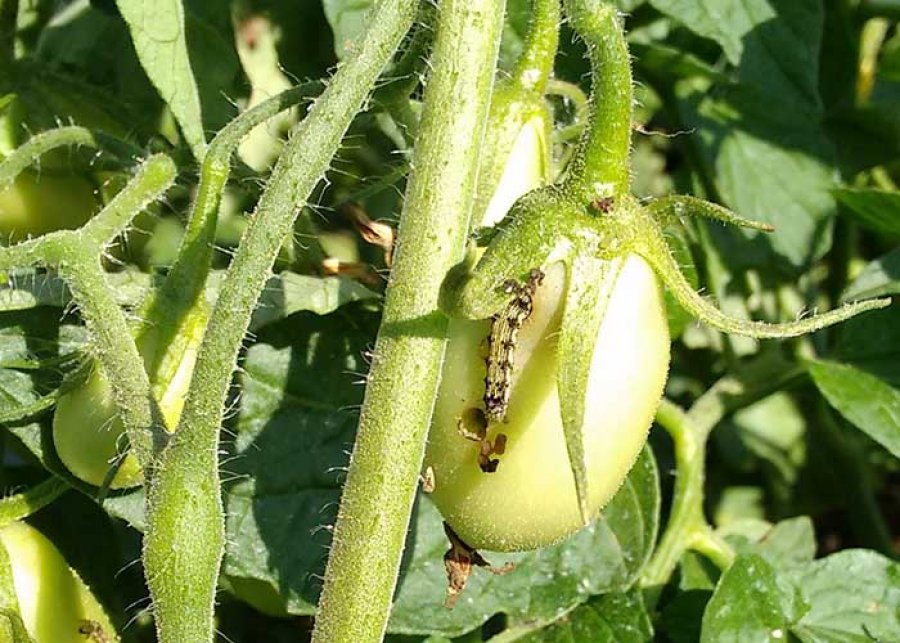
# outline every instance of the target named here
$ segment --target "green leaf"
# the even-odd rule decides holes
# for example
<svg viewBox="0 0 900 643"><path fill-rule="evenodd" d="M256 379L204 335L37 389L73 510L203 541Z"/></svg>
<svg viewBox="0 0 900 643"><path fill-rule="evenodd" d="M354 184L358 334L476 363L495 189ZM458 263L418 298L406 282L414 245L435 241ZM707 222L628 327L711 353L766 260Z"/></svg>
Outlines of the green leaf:
<svg viewBox="0 0 900 643"><path fill-rule="evenodd" d="M717 68L712 66L693 54L664 44L655 43L631 42L628 47L635 58L635 64L641 71L642 75L651 74L664 76L669 79L699 77L710 81L729 82L729 77Z"/></svg>
<svg viewBox="0 0 900 643"><path fill-rule="evenodd" d="M847 189L834 190L835 195L842 207L841 211L863 227L878 233L886 234L895 236L900 235L900 193L871 189Z"/></svg>
<svg viewBox="0 0 900 643"><path fill-rule="evenodd" d="M778 570L801 567L814 559L817 545L812 521L805 516L788 519L772 525L760 520L749 520L736 522L718 531L741 553L754 553L762 556L774 567Z"/></svg>
<svg viewBox="0 0 900 643"><path fill-rule="evenodd" d="M790 574L809 608L792 628L792 632L804 641L854 643L900 641L900 564L870 550L845 550L809 564L801 570Z"/></svg>
<svg viewBox="0 0 900 643"><path fill-rule="evenodd" d="M310 311L320 315L328 314L349 303L359 301L374 301L380 299L380 294L351 279L340 277L318 277L303 275L291 272L282 272L272 277L267 283L251 322L250 330L255 331L265 325L301 311Z"/></svg>
<svg viewBox="0 0 900 643"><path fill-rule="evenodd" d="M730 62L735 65L740 61L746 46L745 39L762 24L777 17L775 10L764 2L746 2L739 0L710 0L698 2L697 0L650 0L650 4L660 11L674 18L699 35L714 40L721 46Z"/></svg>
<svg viewBox="0 0 900 643"><path fill-rule="evenodd" d="M453 637L475 628L496 613L506 613L515 627L538 625L555 621L561 613L587 600L591 595L612 592L623 592L632 586L654 546L658 515L658 473L650 451L646 448L618 493L595 522L559 544L531 552L512 554L481 552L494 566L514 561L516 570L504 576L496 576L479 569L475 570L454 609L449 611L443 607L447 583L441 556L449 548L442 531L440 515L428 500L421 501L412 531L408 566L403 569L389 627L392 632L411 634L440 634Z"/></svg>
<svg viewBox="0 0 900 643"><path fill-rule="evenodd" d="M359 40L365 30L367 14L375 4L374 0L323 0L323 5L326 17L334 32L334 48L339 59L345 58Z"/></svg>
<svg viewBox="0 0 900 643"><path fill-rule="evenodd" d="M840 325L836 346L827 358L852 365L884 380L894 387L900 388L900 303L895 303L885 309L858 316Z"/></svg>
<svg viewBox="0 0 900 643"><path fill-rule="evenodd" d="M232 480L226 487L226 528L229 545L222 568L226 575L265 581L281 594L290 613L313 613L318 595L330 536L326 526L333 524L340 493L341 475L357 422L356 407L362 400L362 387L356 385L367 369L362 355L375 335L377 316L352 305L327 316L300 314L266 328L260 335L260 342L249 349L243 365L241 407L236 426L235 459L225 467Z"/></svg>
<svg viewBox="0 0 900 643"><path fill-rule="evenodd" d="M577 253L568 266L566 297L558 340L558 364L557 386L560 403L560 410L571 470L574 478L582 519L586 524L591 513L588 504L588 484L582 434L590 373L593 361L594 347L612 291L622 267L622 260L609 262L585 254Z"/></svg>
<svg viewBox="0 0 900 643"><path fill-rule="evenodd" d="M891 452L896 457L900 457L900 392L877 377L849 365L821 360L810 364L810 372L817 386L829 403L849 421Z"/></svg>
<svg viewBox="0 0 900 643"><path fill-rule="evenodd" d="M820 642L863 643L900 640L900 564L870 550L845 550L820 560L809 562L797 568L776 567L757 554L740 555L723 575L704 614L701 641L707 642L788 640L789 632L805 641Z"/></svg>
<svg viewBox="0 0 900 643"><path fill-rule="evenodd" d="M900 293L900 247L869 263L843 293L842 300L848 302Z"/></svg>
<svg viewBox="0 0 900 643"><path fill-rule="evenodd" d="M183 133L187 143L198 160L203 158L206 146L199 93L192 69L187 46L184 9L180 0L117 0L116 4L127 23L140 61L149 78L171 110Z"/></svg>
<svg viewBox="0 0 900 643"><path fill-rule="evenodd" d="M720 643L754 641L773 641L786 638L792 619L790 614L793 610L789 593L792 588L780 587L775 571L763 557L755 554L746 554L738 557L722 577L708 604L704 614L700 639L702 643Z"/></svg>
<svg viewBox="0 0 900 643"><path fill-rule="evenodd" d="M653 628L640 591L633 591L628 593L613 593L593 598L565 615L547 628L515 640L525 643L641 643L653 640Z"/></svg>
<svg viewBox="0 0 900 643"><path fill-rule="evenodd" d="M734 82L712 86L683 82L677 85L681 115L687 125L695 128L703 162L725 204L747 218L772 224L776 231L768 236L753 231L712 228L716 242L734 270L755 267L770 269L773 264L789 272L806 266L830 248L830 219L834 212L834 149L824 134L822 106L817 91L822 8L818 0L736 0L702 4L728 13L729 33L717 36L737 63ZM670 3L681 9L698 4L684 1ZM689 28L700 28L687 21Z"/></svg>

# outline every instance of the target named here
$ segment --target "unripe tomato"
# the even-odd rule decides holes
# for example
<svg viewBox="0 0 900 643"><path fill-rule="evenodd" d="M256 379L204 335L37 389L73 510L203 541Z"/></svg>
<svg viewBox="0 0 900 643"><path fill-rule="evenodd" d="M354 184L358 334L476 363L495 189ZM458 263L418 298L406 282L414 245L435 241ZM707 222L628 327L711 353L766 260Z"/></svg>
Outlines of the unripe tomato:
<svg viewBox="0 0 900 643"><path fill-rule="evenodd" d="M122 451L122 436L125 428L118 414L111 386L99 363L94 361L91 373L83 384L61 396L58 400L53 420L53 440L59 458L70 472L78 478L95 486L101 485L115 456ZM125 457L110 485L112 489L127 488L141 483L141 469L135 456L130 453Z"/></svg>
<svg viewBox="0 0 900 643"><path fill-rule="evenodd" d="M74 229L86 222L99 207L92 184L77 176L39 176L26 172L19 175L11 186L0 192L0 245L18 242L33 236L39 236L58 229Z"/></svg>
<svg viewBox="0 0 900 643"><path fill-rule="evenodd" d="M506 447L494 472L486 473L479 466L480 445L461 436L458 426L470 409L483 407L485 339L490 329L490 321L452 320L449 343L425 459L434 472L433 499L448 523L470 547L499 551L527 550L551 544L583 527L561 421L557 384L557 353L554 338L559 328L566 277L561 263L552 265L534 297L534 311L519 332L506 421L488 426L488 439L506 434ZM595 344L582 430L588 481L589 508L594 513L604 506L619 488L643 446L665 384L669 361L669 337L663 297L654 271L637 255L616 259L622 269L608 278L616 280Z"/></svg>
<svg viewBox="0 0 900 643"><path fill-rule="evenodd" d="M23 624L35 643L82 643L93 640L118 641L114 628L103 608L84 583L70 567L55 546L36 529L23 522L13 522L0 528L0 543L7 552L16 598Z"/></svg>
<svg viewBox="0 0 900 643"><path fill-rule="evenodd" d="M102 485L112 461L121 451L124 427L118 413L110 383L99 363L95 361L86 382L62 395L58 401L53 421L53 441L60 459L69 471L82 480L96 486ZM137 344L146 366L152 370L151 379L153 390L169 429L174 429L181 413L208 314L207 305L201 302L184 320L171 344L165 347L159 345L153 328L139 338ZM142 472L136 457L130 452L124 459L110 486L113 490L141 484Z"/></svg>

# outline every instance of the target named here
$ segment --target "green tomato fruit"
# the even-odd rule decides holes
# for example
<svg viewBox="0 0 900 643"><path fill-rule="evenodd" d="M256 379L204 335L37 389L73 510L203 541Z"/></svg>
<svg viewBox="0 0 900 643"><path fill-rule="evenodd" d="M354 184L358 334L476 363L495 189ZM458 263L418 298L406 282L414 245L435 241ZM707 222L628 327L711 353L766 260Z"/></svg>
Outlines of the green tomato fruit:
<svg viewBox="0 0 900 643"><path fill-rule="evenodd" d="M86 222L99 207L92 184L80 177L39 176L29 173L21 173L11 186L0 192L0 245L12 243L60 229L74 229Z"/></svg>
<svg viewBox="0 0 900 643"><path fill-rule="evenodd" d="M53 423L53 440L59 458L72 474L91 485L100 486L104 480L112 462L122 451L124 426L118 414L111 385L99 362L95 361L85 382L62 395L57 402ZM202 302L185 318L169 346L160 346L155 327L151 327L137 338L138 348L150 373L153 390L168 429L174 429L181 414L208 315L207 306ZM128 488L142 483L142 471L136 457L130 452L125 457L110 485L112 489Z"/></svg>
<svg viewBox="0 0 900 643"><path fill-rule="evenodd" d="M533 313L519 332L506 422L489 425L487 437L492 440L501 432L508 438L496 472L483 473L478 461L481 445L460 435L459 422L476 408L483 409L485 340L490 330L490 321L452 320L445 362L425 459L434 474L433 499L451 528L471 547L496 551L516 551L538 548L560 540L583 526L561 421L556 379L558 367L554 338L559 328L566 277L562 264L553 264L535 295ZM663 297L654 271L637 255L615 259L621 270L610 271L615 283L595 344L582 431L588 479L589 508L598 512L616 493L644 445L666 381L669 361L669 337Z"/></svg>
<svg viewBox="0 0 900 643"><path fill-rule="evenodd" d="M101 605L51 542L36 529L23 522L13 522L0 528L0 543L7 552L16 599L23 624L35 643L84 643L91 640L119 640L109 618Z"/></svg>
<svg viewBox="0 0 900 643"><path fill-rule="evenodd" d="M83 384L61 396L57 402L52 428L54 444L59 458L70 472L83 481L99 487L105 478L113 460L122 450L122 435L125 427L118 415L110 383L98 362L94 362L91 373ZM135 456L129 452L124 458L110 485L112 489L126 488L140 484L142 477L141 469Z"/></svg>

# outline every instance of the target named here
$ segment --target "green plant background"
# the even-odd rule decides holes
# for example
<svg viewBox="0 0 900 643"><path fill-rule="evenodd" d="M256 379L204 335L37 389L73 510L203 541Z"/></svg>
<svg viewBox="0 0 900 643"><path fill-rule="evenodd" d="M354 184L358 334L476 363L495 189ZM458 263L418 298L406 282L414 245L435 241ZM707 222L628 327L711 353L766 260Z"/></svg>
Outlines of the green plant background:
<svg viewBox="0 0 900 643"><path fill-rule="evenodd" d="M812 336L783 344L728 337L673 316L673 367L666 396L699 418L714 417L706 453L704 511L736 557L724 571L695 551L683 551L661 587L639 587L660 568L649 562L670 514L676 455L667 433L654 428L650 445L614 501L592 527L555 546L523 555L485 554L495 565L514 559L519 570L505 578L476 573L454 611L444 610L444 538L438 514L424 495L417 500L389 625L390 640L603 641L753 641L793 636L803 641L900 641L900 466L900 307L895 304ZM779 321L799 311L900 292L900 40L898 3L843 0L620 0L634 63L638 101L632 172L638 197L693 193L775 226L773 236L698 222L670 231L683 244L679 259L722 308L734 316ZM355 119L334 164L285 242L256 313L228 405L221 457L227 541L216 626L230 641L303 640L311 627L342 483L380 313L382 281L374 269L365 281L315 275L322 257L336 254L384 269L383 253L359 240L339 206L358 199L372 218L396 223L408 144L391 111L376 103ZM106 264L124 306L135 306L175 257L205 141L231 119L249 96L248 69L235 50L253 16L266 16L275 62L254 71L300 80L325 77L360 38L369 0L143 2L143 16L132 14L123 2L18 2L16 63L0 69L0 153L61 122L103 129L144 149L169 151L180 170L175 186ZM88 342L85 330L60 280L41 271L12 272L0 294L0 414L4 488L35 484L49 470L77 488L29 520L46 532L111 610L126 640L154 640L139 559L143 491L112 493L100 509L95 491L66 474L49 438L52 397ZM209 299L260 194L263 175L239 163L220 212ZM530 2L510 0L500 55L501 67L512 68L528 25ZM582 85L589 66L565 24L555 76ZM98 170L93 154L75 150L46 160L45 170L85 176ZM141 25L184 11L184 34L164 42L140 36ZM860 61L876 42L871 89L860 95ZM702 401L721 403L725 410L707 415ZM760 383L732 393L723 382ZM261 143L278 153L278 132Z"/></svg>

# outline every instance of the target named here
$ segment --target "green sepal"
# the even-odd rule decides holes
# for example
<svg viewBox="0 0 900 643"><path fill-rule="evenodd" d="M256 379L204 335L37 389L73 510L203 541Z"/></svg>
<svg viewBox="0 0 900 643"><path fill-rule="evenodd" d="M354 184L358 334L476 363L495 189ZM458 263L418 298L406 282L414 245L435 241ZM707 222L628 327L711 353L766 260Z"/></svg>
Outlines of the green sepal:
<svg viewBox="0 0 900 643"><path fill-rule="evenodd" d="M672 255L659 224L647 210L635 217L636 233L633 238L633 251L648 261L684 309L700 321L717 330L731 334L753 337L758 339L795 337L816 331L848 319L866 311L883 308L891 304L891 299L875 299L847 304L837 309L791 322L777 323L744 320L727 315L701 297L690 284Z"/></svg>
<svg viewBox="0 0 900 643"><path fill-rule="evenodd" d="M10 523L27 517L49 504L70 488L68 484L59 478L51 477L46 480L32 487L25 492L9 496L0 500L0 529Z"/></svg>
<svg viewBox="0 0 900 643"><path fill-rule="evenodd" d="M5 615L11 613L18 617L19 608L17 596L15 589L13 575L10 558L5 546L0 542L0 610ZM0 632L2 632L2 625L0 625Z"/></svg>
<svg viewBox="0 0 900 643"><path fill-rule="evenodd" d="M582 438L582 429L595 344L617 276L623 264L621 259L606 261L586 253L577 253L567 265L567 288L558 343L558 363L557 382L560 410L571 470L574 478L580 513L585 525L591 520L586 462Z"/></svg>
<svg viewBox="0 0 900 643"><path fill-rule="evenodd" d="M576 219L566 201L559 196L557 187L549 186L531 192L522 197L498 225L499 230L476 265L474 251L471 247L466 259L449 271L441 287L439 306L450 317L470 319L485 319L502 309L510 298L501 287L507 279L525 280L531 269L543 266L560 241L560 233L567 221Z"/></svg>
<svg viewBox="0 0 900 643"><path fill-rule="evenodd" d="M659 217L669 217L673 216L679 219L686 215L693 216L700 216L745 228L768 232L774 231L774 227L768 224L744 218L724 207L699 198L683 195L671 195L654 200L646 206L650 213Z"/></svg>

